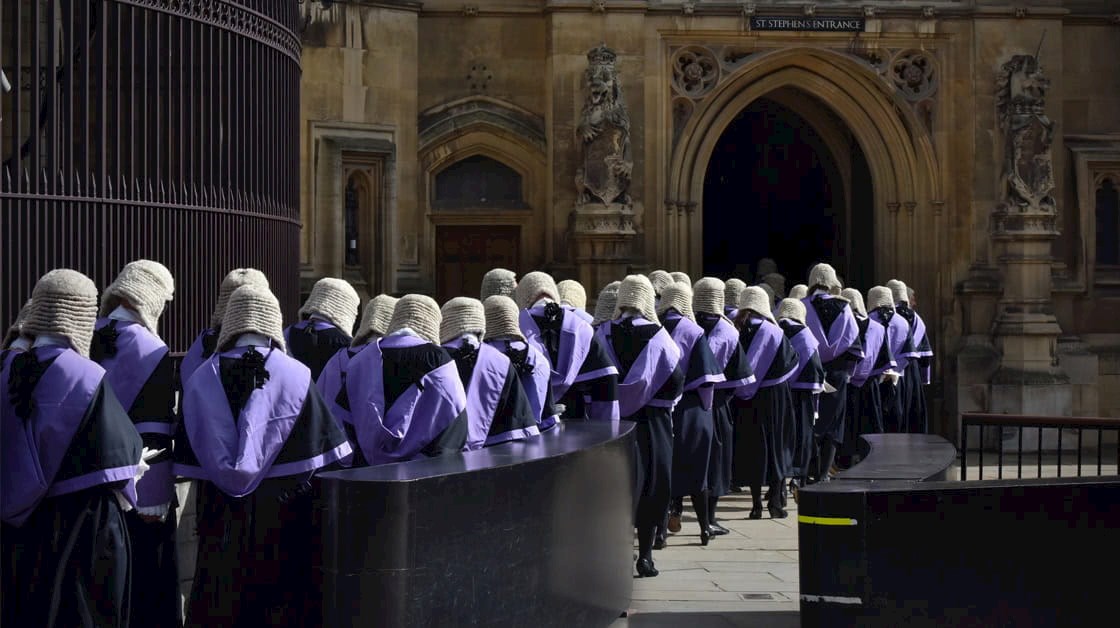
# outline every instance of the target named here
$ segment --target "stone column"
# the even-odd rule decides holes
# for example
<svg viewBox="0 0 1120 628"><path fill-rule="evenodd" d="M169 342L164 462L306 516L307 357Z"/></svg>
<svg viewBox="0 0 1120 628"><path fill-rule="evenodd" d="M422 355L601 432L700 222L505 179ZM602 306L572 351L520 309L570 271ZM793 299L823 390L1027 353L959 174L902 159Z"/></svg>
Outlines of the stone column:
<svg viewBox="0 0 1120 628"><path fill-rule="evenodd" d="M1003 277L1003 293L998 302L995 320L996 347L1000 353L1000 363L991 380L991 411L997 413L1051 415L1070 415L1072 411L1072 390L1069 378L1058 363L1057 341L1061 333L1051 296L1052 242L1059 236L1057 205L1051 194L1054 184L1051 161L1053 123L1044 115L1045 93L1049 86L1036 57L1018 54L1002 66L997 82L997 102L1004 139L1003 199L993 213L991 231ZM1035 429L1024 432L1024 448L1039 446ZM1056 435L1044 434L1041 446L1049 450L1056 446ZM1017 433L1003 434L1004 439L1017 438Z"/></svg>

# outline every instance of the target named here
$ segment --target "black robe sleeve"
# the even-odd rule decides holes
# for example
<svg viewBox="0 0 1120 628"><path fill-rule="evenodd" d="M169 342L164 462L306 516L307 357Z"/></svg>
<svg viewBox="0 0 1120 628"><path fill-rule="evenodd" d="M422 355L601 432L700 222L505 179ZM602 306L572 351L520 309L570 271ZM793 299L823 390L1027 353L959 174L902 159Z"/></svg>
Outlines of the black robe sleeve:
<svg viewBox="0 0 1120 628"><path fill-rule="evenodd" d="M99 471L136 465L141 458L142 440L129 417L110 387L102 382L95 393L70 444L54 479L55 483ZM106 486L116 489L122 488L128 481L123 480Z"/></svg>
<svg viewBox="0 0 1120 628"><path fill-rule="evenodd" d="M157 366L135 399L128 413L134 424L149 423L167 423L169 433L174 433L176 420L174 409L175 403L175 381L174 364L170 354L166 354ZM143 446L154 450L165 449L164 453L147 462L151 464L171 460L173 437L169 434L146 433L141 434Z"/></svg>
<svg viewBox="0 0 1120 628"><path fill-rule="evenodd" d="M514 366L512 362L508 368L505 381L488 435L493 436L502 434L516 430L521 430L536 426L538 422L538 417L533 416L533 412Z"/></svg>
<svg viewBox="0 0 1120 628"><path fill-rule="evenodd" d="M433 457L457 454L461 452L466 444L468 429L468 421L465 408L448 427L430 443L422 449L420 453L429 457Z"/></svg>
<svg viewBox="0 0 1120 628"><path fill-rule="evenodd" d="M592 402L609 402L618 400L618 375L612 374L602 376L585 382L588 395ZM580 375L610 367L615 366L598 335L592 337L589 352L580 368Z"/></svg>
<svg viewBox="0 0 1120 628"><path fill-rule="evenodd" d="M288 437L273 463L274 465L307 460L334 450L347 441L345 434L330 412L317 387L313 383L309 388L302 408Z"/></svg>

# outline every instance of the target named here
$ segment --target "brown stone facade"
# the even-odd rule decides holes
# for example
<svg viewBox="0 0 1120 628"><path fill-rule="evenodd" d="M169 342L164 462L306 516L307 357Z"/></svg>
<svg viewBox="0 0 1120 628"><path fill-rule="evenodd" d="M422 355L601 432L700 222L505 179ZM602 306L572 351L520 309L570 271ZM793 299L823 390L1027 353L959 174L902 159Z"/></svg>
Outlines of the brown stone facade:
<svg viewBox="0 0 1120 628"><path fill-rule="evenodd" d="M872 183L865 197L853 197L852 184L834 194L873 226L872 253L837 264L841 272L872 279L861 290L897 277L913 288L935 344L934 426L955 437L958 413L973 410L1120 416L1120 264L1098 249L1116 246L1108 194L1120 186L1120 9L1107 0L1026 0L1016 3L963 0L827 2L662 2L631 0L438 0L421 2L383 1L305 2L301 140L302 262L306 282L325 275L345 276L367 293L442 292L464 285L486 264L505 265L522 273L539 268L583 280L592 299L604 283L629 270L683 270L698 279L705 271L705 230L717 225L704 202L705 180L719 139L742 111L764 98L798 114L834 156L838 180L852 181L851 145L858 144ZM580 211L581 118L587 99L588 52L602 45L610 48L628 115L628 197L624 206ZM1051 216L1006 211L1017 157L1025 170L1045 161L1053 180ZM1007 125L1008 93L1029 93L1033 72L1006 75L1005 66L1018 56L1033 59L1047 79L1040 111L1050 125L1044 147L1037 141L1040 117ZM862 19L860 32L753 30L756 16ZM1034 150L1024 158L1007 135L1025 127ZM519 192L495 195L502 181L516 181Z"/></svg>

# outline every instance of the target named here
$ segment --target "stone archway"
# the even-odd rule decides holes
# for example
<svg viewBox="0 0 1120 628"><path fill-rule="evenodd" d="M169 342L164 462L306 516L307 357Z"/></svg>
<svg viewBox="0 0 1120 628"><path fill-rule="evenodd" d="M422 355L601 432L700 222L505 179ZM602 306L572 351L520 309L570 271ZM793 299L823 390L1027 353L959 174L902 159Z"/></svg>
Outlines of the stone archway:
<svg viewBox="0 0 1120 628"><path fill-rule="evenodd" d="M699 102L681 132L669 164L666 204L672 217L675 207L680 220L670 219L661 236L663 266L698 272L702 267L703 190L705 175L716 143L738 113L758 99L785 88L796 88L823 103L846 125L866 155L874 186L873 216L877 227L875 277L880 282L895 276L910 280L917 290L938 299L935 271L939 256L940 230L934 215L941 208L940 177L932 141L913 110L880 77L859 62L838 52L811 48L790 48L756 54Z"/></svg>

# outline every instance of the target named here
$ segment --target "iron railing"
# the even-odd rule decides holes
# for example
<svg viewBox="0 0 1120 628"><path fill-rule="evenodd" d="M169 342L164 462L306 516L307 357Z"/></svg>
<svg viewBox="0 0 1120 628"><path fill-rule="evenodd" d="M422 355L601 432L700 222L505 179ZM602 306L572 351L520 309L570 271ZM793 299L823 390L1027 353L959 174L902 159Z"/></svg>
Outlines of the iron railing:
<svg viewBox="0 0 1120 628"><path fill-rule="evenodd" d="M987 447L985 439L986 430L996 430L996 444L994 453L989 450L989 461L994 455L998 479L1004 479L1005 460L1014 455L1015 478L1023 478L1024 458L1024 434L1029 434L1034 438L1033 451L1028 452L1027 468L1036 467L1034 477L1043 477L1044 467L1056 466L1057 477L1062 477L1063 454L1069 462L1072 456L1076 458L1076 477L1083 477L1085 470L1092 471L1099 477L1106 470L1116 469L1116 475L1120 475L1120 418L1088 417L1026 416L1017 415L966 413L961 416L961 481L968 481L969 453L974 450L978 456L977 479L983 479L985 451ZM1015 447L1005 453L1004 434L1010 429ZM970 450L969 440L970 428L978 428L977 441ZM1118 436L1116 445L1105 442L1105 434L1110 432ZM1076 439L1075 452L1063 452L1063 445L1071 444L1072 437ZM1056 431L1056 438L1044 439L1046 429ZM1054 447L1043 447L1044 440L1054 441ZM1096 462L1085 465L1086 454ZM1085 432L1089 432L1089 438L1085 438Z"/></svg>
<svg viewBox="0 0 1120 628"><path fill-rule="evenodd" d="M12 90L0 95L0 205L0 274L0 327L10 323L42 273L61 266L85 272L103 288L126 262L142 257L165 263L177 278L176 295L162 321L162 334L174 351L183 351L209 319L221 278L231 268L249 266L264 270L288 318L298 306L299 211L298 146L300 65L299 5L293 0L7 0L0 4L0 64Z"/></svg>

